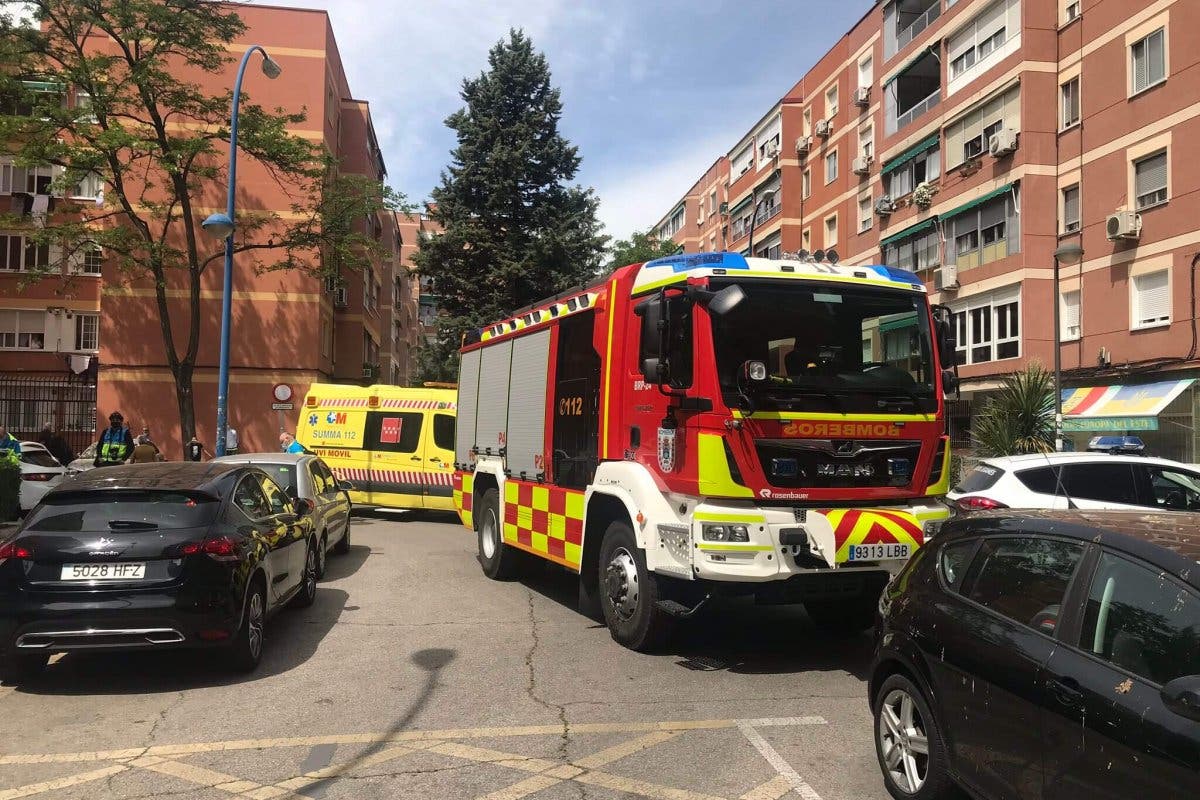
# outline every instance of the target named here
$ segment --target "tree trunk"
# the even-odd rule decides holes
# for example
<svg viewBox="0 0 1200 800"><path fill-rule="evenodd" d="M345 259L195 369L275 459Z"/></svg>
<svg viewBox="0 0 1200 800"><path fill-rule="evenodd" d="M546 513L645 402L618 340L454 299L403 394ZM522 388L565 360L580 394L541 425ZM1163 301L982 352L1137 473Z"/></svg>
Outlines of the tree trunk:
<svg viewBox="0 0 1200 800"><path fill-rule="evenodd" d="M193 387L193 366L189 363L185 363L172 370L174 379L181 427L182 446L186 444L196 432Z"/></svg>

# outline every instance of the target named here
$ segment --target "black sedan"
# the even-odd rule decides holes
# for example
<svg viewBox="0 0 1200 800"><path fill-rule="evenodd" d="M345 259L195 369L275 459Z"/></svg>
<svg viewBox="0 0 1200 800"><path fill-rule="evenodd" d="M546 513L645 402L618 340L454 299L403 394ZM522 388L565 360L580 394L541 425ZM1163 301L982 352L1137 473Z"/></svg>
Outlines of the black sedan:
<svg viewBox="0 0 1200 800"><path fill-rule="evenodd" d="M1056 799L1200 798L1200 526L1197 514L1045 511L967 515L947 523L892 582L881 597L876 656L869 684L878 759L889 793L903 800L924 800L954 796L957 786L987 800Z"/></svg>
<svg viewBox="0 0 1200 800"><path fill-rule="evenodd" d="M0 680L18 682L42 671L52 653L80 650L115 650L187 647L224 647L233 668L252 671L262 658L265 620L284 605L310 606L315 599L318 564L310 500L293 500L260 468L237 464L164 463L105 468L81 474L49 493L29 515L14 537L0 543Z"/></svg>

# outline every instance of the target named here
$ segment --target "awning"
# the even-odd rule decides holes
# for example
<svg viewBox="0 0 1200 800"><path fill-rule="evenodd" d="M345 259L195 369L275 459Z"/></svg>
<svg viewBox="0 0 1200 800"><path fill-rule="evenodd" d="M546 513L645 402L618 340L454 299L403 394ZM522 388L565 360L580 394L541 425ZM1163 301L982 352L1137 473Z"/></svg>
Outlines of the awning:
<svg viewBox="0 0 1200 800"><path fill-rule="evenodd" d="M753 198L753 194L749 194L729 210L729 215L732 217L737 215L739 211L740 211L752 202Z"/></svg>
<svg viewBox="0 0 1200 800"><path fill-rule="evenodd" d="M1158 414L1194 383L1195 379L1183 379L1146 384L1085 387L1062 390L1064 429L1070 431L1099 431L1158 430Z"/></svg>
<svg viewBox="0 0 1200 800"><path fill-rule="evenodd" d="M904 314L888 319L886 318L880 321L880 332L893 332L899 330L916 327L917 323L917 315L915 311L910 313Z"/></svg>
<svg viewBox="0 0 1200 800"><path fill-rule="evenodd" d="M940 219L948 219L975 208L988 201L1011 191L1014 184L1011 183L1004 186L975 199L950 211L939 214Z"/></svg>
<svg viewBox="0 0 1200 800"><path fill-rule="evenodd" d="M895 157L888 160L882 165L881 171L885 174L902 166L928 150L931 149L939 144L939 134L935 134Z"/></svg>
<svg viewBox="0 0 1200 800"><path fill-rule="evenodd" d="M880 241L879 246L882 247L899 240L914 235L932 227L937 217L931 217L925 221L909 227Z"/></svg>

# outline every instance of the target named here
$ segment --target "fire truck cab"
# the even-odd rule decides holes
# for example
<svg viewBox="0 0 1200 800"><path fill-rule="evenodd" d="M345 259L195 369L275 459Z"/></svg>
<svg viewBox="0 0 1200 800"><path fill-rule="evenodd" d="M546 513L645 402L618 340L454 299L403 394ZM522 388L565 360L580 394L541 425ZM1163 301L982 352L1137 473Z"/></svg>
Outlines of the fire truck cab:
<svg viewBox="0 0 1200 800"><path fill-rule="evenodd" d="M803 603L816 625L855 632L871 625L880 590L950 512L939 500L948 488L950 459L943 395L953 387L953 345L948 320L934 313L919 277L895 268L748 258L728 252L676 256L620 269L593 285L563 294L467 335L461 355L453 498L463 524L477 532L480 563L492 579L516 578L532 557L546 559L579 573L581 605L604 618L617 642L641 651L658 645L675 620L689 616L714 594L753 594L759 603Z"/></svg>

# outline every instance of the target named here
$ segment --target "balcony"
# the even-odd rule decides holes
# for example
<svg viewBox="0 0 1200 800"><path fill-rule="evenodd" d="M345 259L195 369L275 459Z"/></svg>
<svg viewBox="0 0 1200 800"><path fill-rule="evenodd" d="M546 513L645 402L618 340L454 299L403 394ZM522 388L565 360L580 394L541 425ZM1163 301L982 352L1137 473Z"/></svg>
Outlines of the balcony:
<svg viewBox="0 0 1200 800"><path fill-rule="evenodd" d="M896 7L896 52L898 52L930 26L941 15L941 0L901 0Z"/></svg>
<svg viewBox="0 0 1200 800"><path fill-rule="evenodd" d="M925 51L914 60L885 87L885 103L886 107L885 130L888 135L894 134L939 105L941 96L941 70L937 55L930 51Z"/></svg>

